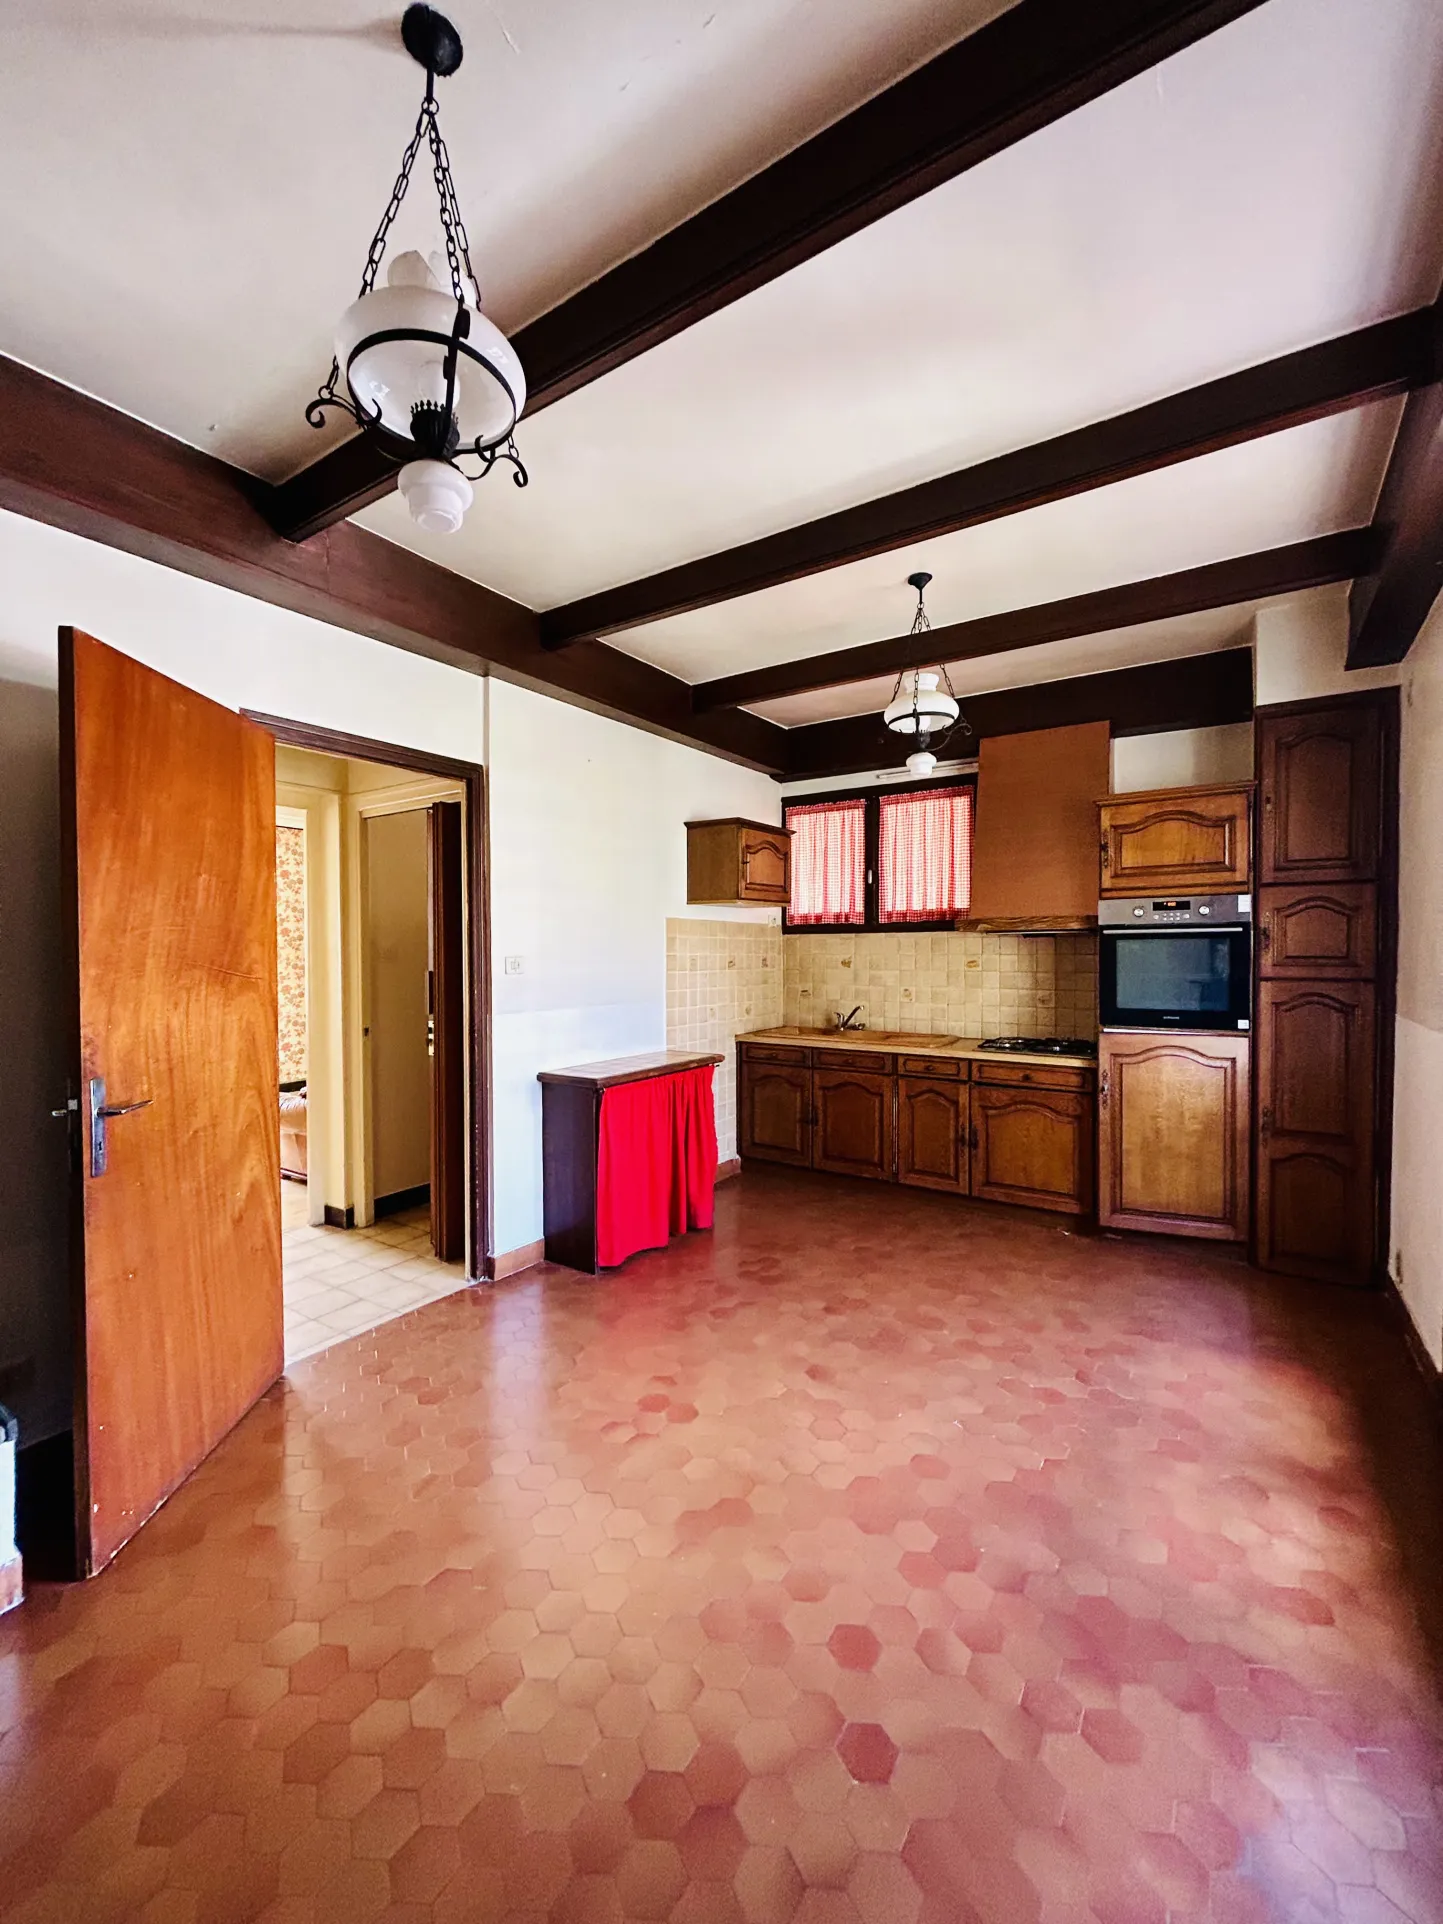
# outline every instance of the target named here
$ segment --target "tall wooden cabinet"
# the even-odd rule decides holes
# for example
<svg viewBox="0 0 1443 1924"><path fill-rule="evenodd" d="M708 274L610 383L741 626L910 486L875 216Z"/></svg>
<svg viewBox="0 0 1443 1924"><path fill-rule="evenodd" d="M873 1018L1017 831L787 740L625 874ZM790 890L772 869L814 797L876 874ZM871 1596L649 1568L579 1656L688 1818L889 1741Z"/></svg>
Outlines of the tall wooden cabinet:
<svg viewBox="0 0 1443 1924"><path fill-rule="evenodd" d="M1397 691L1385 690L1258 710L1255 733L1260 816L1258 841L1255 1161L1257 1170L1256 1259L1262 1267L1320 1279L1365 1284L1386 1261L1386 1186L1389 1161L1394 973Z"/></svg>

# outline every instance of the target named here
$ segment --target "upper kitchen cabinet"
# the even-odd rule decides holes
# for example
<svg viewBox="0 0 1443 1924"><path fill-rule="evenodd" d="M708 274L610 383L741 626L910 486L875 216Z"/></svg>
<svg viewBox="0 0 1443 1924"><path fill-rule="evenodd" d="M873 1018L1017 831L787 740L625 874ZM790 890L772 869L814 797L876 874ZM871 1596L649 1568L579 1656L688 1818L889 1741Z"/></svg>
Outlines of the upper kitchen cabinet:
<svg viewBox="0 0 1443 1924"><path fill-rule="evenodd" d="M1315 882L1368 882L1377 878L1382 780L1382 718L1379 705L1354 699L1327 705L1287 706L1260 711L1256 719L1256 753L1261 793L1260 884Z"/></svg>
<svg viewBox="0 0 1443 1924"><path fill-rule="evenodd" d="M1095 798L1109 786L1110 724L1100 723L984 738L980 744L970 908L962 927L996 930L1090 928L1095 925L1097 894Z"/></svg>
<svg viewBox="0 0 1443 1924"><path fill-rule="evenodd" d="M1151 791L1106 799L1100 803L1100 896L1107 898L1216 894L1247 891L1250 887L1250 784Z"/></svg>
<svg viewBox="0 0 1443 1924"><path fill-rule="evenodd" d="M690 904L753 904L785 907L790 898L791 837L786 829L739 818L687 823L687 899Z"/></svg>

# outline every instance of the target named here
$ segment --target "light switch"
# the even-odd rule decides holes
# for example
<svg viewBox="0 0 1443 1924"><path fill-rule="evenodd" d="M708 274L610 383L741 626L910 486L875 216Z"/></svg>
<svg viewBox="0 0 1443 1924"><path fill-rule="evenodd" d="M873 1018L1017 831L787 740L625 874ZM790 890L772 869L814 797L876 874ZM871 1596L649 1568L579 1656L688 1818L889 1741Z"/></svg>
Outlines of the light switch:
<svg viewBox="0 0 1443 1924"><path fill-rule="evenodd" d="M504 958L504 971L509 976L518 976L523 973L524 965L524 958L519 955L509 955Z"/></svg>

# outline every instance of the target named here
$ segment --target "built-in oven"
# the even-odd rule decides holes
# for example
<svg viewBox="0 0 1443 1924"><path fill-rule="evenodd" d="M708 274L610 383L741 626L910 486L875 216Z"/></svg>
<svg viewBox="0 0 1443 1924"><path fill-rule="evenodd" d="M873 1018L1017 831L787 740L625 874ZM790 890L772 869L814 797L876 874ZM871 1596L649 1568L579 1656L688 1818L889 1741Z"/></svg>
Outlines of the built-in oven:
<svg viewBox="0 0 1443 1924"><path fill-rule="evenodd" d="M1233 1032L1249 1030L1251 1010L1251 899L1247 894L1163 899L1154 898L1106 900L1099 903L1099 1014L1102 1029L1162 1029Z"/></svg>

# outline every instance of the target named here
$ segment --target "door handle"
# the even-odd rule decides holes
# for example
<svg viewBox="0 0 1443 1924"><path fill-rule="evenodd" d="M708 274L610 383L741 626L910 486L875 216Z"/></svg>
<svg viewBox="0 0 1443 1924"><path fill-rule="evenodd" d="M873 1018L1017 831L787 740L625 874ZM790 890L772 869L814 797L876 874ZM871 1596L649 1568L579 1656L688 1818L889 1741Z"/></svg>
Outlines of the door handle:
<svg viewBox="0 0 1443 1924"><path fill-rule="evenodd" d="M1260 1109L1259 1122L1259 1134L1264 1138L1269 1137L1273 1130L1273 1115L1271 1106L1265 1105Z"/></svg>
<svg viewBox="0 0 1443 1924"><path fill-rule="evenodd" d="M1099 1085L1099 1107L1104 1109L1108 1106L1110 1091L1110 1076L1108 1072L1104 1072L1101 1077Z"/></svg>
<svg viewBox="0 0 1443 1924"><path fill-rule="evenodd" d="M108 1105L106 1101L106 1084L104 1078L92 1078L89 1083L90 1107L90 1161L92 1178L105 1174L108 1164L106 1126L108 1120L151 1106L153 1099L147 1098L127 1103Z"/></svg>

